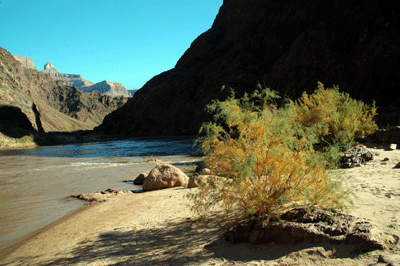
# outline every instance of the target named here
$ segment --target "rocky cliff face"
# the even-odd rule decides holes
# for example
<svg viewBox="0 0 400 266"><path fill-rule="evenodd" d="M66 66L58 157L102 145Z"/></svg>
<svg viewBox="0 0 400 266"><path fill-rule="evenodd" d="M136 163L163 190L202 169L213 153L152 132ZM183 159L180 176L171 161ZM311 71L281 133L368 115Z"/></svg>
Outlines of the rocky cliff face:
<svg viewBox="0 0 400 266"><path fill-rule="evenodd" d="M43 73L45 73L55 80L60 80L67 81L70 86L74 86L79 88L88 93L90 93L93 91L97 91L103 94L108 95L112 97L122 96L127 97L131 97L131 95L125 88L121 83L105 81L97 83L96 84L90 81L83 79L81 75L75 74L66 74L58 72L51 62L47 62L44 67Z"/></svg>
<svg viewBox="0 0 400 266"><path fill-rule="evenodd" d="M74 86L80 88L86 87L94 85L94 83L90 81L83 79L81 75L75 74L66 74L58 72L51 62L47 62L44 67L44 71L43 69L42 72L47 74L52 78L55 80L63 80L68 82L70 86Z"/></svg>
<svg viewBox="0 0 400 266"><path fill-rule="evenodd" d="M38 130L37 122L34 110L34 104L25 85L24 71L20 63L14 59L12 55L0 47L0 133L13 136L19 138L25 135L29 134Z"/></svg>
<svg viewBox="0 0 400 266"><path fill-rule="evenodd" d="M13 137L20 137L27 134L37 132L90 130L101 123L105 115L115 110L123 105L128 99L124 97L111 98L111 96L95 93L87 94L78 88L69 86L67 81L55 81L48 74L40 72L34 69L23 69L20 63L5 50L0 47L0 133Z"/></svg>
<svg viewBox="0 0 400 266"><path fill-rule="evenodd" d="M281 96L299 97L303 91L314 91L319 80L329 88L334 84L339 86L341 90L349 92L351 96L369 103L374 99L379 106L393 105L398 107L400 102L397 81L400 75L400 27L399 18L396 13L400 6L399 0L340 0L324 2L313 0L254 0L250 1L238 0L225 0L211 28L196 39L176 64L175 68L156 76L146 83L123 108L107 116L98 130L106 130L117 134L138 135L197 134L200 124L210 118L204 111L204 107L213 99L224 99L228 93L220 91L223 85L231 86L239 97L246 91L251 93L259 82L281 93Z"/></svg>
<svg viewBox="0 0 400 266"><path fill-rule="evenodd" d="M90 86L86 86L81 89L84 91L90 93L93 91L97 91L103 94L108 95L112 97L120 96L131 97L131 95L125 88L121 83L105 81L103 81Z"/></svg>
<svg viewBox="0 0 400 266"><path fill-rule="evenodd" d="M92 129L101 123L105 115L115 110L123 105L127 100L127 98L121 97L114 99L110 96L97 93L87 94L78 88L69 86L67 81L55 81L46 74L36 71L24 72L27 80L27 84L32 96L36 101L40 101L66 115L73 118L77 121L84 123L85 125L84 129ZM70 131L72 130L58 128L61 124L50 123L47 127L44 126L45 131Z"/></svg>
<svg viewBox="0 0 400 266"><path fill-rule="evenodd" d="M13 57L18 61L20 62L23 69L32 69L37 70L32 60L28 58L22 56L14 55Z"/></svg>

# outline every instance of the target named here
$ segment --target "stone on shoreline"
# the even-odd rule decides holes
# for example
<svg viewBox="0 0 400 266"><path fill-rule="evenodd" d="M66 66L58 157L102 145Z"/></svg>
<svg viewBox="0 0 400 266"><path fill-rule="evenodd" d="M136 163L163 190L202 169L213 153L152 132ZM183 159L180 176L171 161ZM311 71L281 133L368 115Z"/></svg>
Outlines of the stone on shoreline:
<svg viewBox="0 0 400 266"><path fill-rule="evenodd" d="M134 179L133 183L136 185L143 185L143 183L146 177L149 175L150 171L146 171L142 173L135 179Z"/></svg>
<svg viewBox="0 0 400 266"><path fill-rule="evenodd" d="M148 175L144 180L142 187L144 191L150 191L181 186L184 187L188 187L189 179L186 174L176 167L172 165L168 164L160 164L150 171Z"/></svg>
<svg viewBox="0 0 400 266"><path fill-rule="evenodd" d="M302 243L320 243L345 244L357 246L364 251L389 248L390 244L396 245L398 243L388 243L391 241L385 241L379 231L368 222L360 219L353 216L337 212L329 212L324 210L320 210L312 212L300 208L291 210L281 216L280 221L271 221L264 227L256 220L247 221L232 227L224 234L224 239L231 243L238 243L242 242L254 244L263 244L273 242L278 245L290 245Z"/></svg>
<svg viewBox="0 0 400 266"><path fill-rule="evenodd" d="M109 188L108 190L92 193L86 193L75 195L71 195L67 198L69 199L73 199L72 198L83 200L88 202L84 204L86 205L93 205L97 203L105 202L108 200L103 196L108 195L118 195L128 193L132 193L132 191L126 190L120 190Z"/></svg>

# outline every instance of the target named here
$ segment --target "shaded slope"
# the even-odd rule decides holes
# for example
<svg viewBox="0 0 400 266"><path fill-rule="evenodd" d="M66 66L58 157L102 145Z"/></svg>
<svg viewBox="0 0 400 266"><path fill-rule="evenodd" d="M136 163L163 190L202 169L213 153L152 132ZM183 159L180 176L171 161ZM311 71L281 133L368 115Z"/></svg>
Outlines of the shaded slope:
<svg viewBox="0 0 400 266"><path fill-rule="evenodd" d="M397 0L344 1L344 0L324 2L314 0L310 1L303 0L299 1L257 0L250 1L236 0L225 0L211 28L196 39L176 64L175 68L156 76L146 83L122 109L107 116L98 130L127 135L162 135L197 134L201 122L209 119L203 108L213 99L223 99L229 92L221 92L222 85L233 86L239 98L246 89L249 93L256 88L257 82L261 82L272 89L277 90L282 96L299 97L303 91L314 91L318 80L328 86L339 85L341 89L350 93L352 97L371 103L374 98L380 106L392 105L398 106L400 101L397 95L398 87L395 82L400 77L400 42L399 21L396 12L400 6Z"/></svg>
<svg viewBox="0 0 400 266"><path fill-rule="evenodd" d="M35 113L33 111L33 101L26 86L26 82L23 70L20 63L13 58L8 52L0 47L0 106L1 110L0 121L0 132L14 138L18 138L22 135L26 135L38 130ZM30 126L28 126L27 121L29 122Z"/></svg>

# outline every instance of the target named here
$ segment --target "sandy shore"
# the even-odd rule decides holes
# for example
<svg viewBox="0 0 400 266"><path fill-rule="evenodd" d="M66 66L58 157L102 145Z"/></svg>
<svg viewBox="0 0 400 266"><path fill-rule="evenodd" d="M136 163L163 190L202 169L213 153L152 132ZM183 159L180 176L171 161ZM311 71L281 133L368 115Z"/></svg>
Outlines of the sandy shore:
<svg viewBox="0 0 400 266"><path fill-rule="evenodd" d="M400 255L400 244L392 250L376 251L359 256L353 247L344 245L336 246L327 244L319 245L276 246L272 245L251 246L244 244L233 245L223 241L219 238L221 231L218 226L210 224L207 228L196 222L189 205L191 201L185 196L195 190L178 188L151 192L115 195L104 195L109 201L96 204L77 211L23 240L0 257L0 265L369 265L377 262L379 254ZM400 150L390 151L382 149L371 149L378 154L373 161L362 167L335 171L343 171L346 186L350 186L357 196L350 214L368 219L391 242L398 242L400 235L400 169L393 168L400 160Z"/></svg>

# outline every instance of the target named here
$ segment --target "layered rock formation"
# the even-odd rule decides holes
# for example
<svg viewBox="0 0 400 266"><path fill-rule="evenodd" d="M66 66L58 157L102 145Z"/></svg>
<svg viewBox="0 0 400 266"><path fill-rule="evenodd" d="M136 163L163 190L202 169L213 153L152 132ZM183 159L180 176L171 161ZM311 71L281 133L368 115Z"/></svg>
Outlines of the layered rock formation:
<svg viewBox="0 0 400 266"><path fill-rule="evenodd" d="M110 96L95 92L88 94L77 88L69 86L67 81L55 81L49 75L30 68L23 69L21 63L16 60L11 54L4 49L0 47L0 133L13 137L20 137L33 132L67 131L88 130L92 129L101 123L105 115L115 110L123 105L128 99L124 97L113 98Z"/></svg>
<svg viewBox="0 0 400 266"><path fill-rule="evenodd" d="M105 115L115 110L123 105L128 99L123 97L118 97L114 99L110 96L95 92L88 94L76 87L70 87L66 81L55 81L47 75L38 71L25 71L28 87L35 101L44 103L38 105L39 112L42 111L43 115L48 116L47 105L70 117L68 118L73 118L73 122L83 122L85 126L80 129L92 129L101 123ZM53 111L51 116L46 119L50 123L44 123L44 131L72 131L68 128L70 123L63 128L63 123L60 123L58 117L54 122L50 118L54 113ZM75 127L73 130L77 130Z"/></svg>
<svg viewBox="0 0 400 266"><path fill-rule="evenodd" d="M58 72L51 62L47 62L44 67L44 71L43 69L42 72L47 74L52 78L55 80L63 80L68 82L70 86L74 86L80 88L86 87L94 85L94 83L90 81L83 79L81 75L75 74L66 74Z"/></svg>
<svg viewBox="0 0 400 266"><path fill-rule="evenodd" d="M108 95L112 97L122 96L126 97L130 97L131 95L125 88L121 83L105 81L97 83L96 84L90 81L83 79L81 75L75 74L66 74L58 72L51 62L47 62L44 67L43 73L45 73L55 80L60 80L67 81L70 86L74 86L79 88L88 93L90 93L93 91L97 91L103 94Z"/></svg>
<svg viewBox="0 0 400 266"><path fill-rule="evenodd" d="M113 97L120 96L131 97L131 95L125 88L121 83L105 81L103 81L90 86L81 87L86 92L90 93L93 91L97 91L103 94L112 96Z"/></svg>
<svg viewBox="0 0 400 266"><path fill-rule="evenodd" d="M0 132L14 137L18 138L31 133L37 131L39 122L34 111L35 107L31 97L30 97L29 92L25 85L24 71L20 63L16 60L4 49L0 48L0 127Z"/></svg>
<svg viewBox="0 0 400 266"><path fill-rule="evenodd" d="M146 83L123 108L109 115L98 129L125 135L161 135L196 134L202 122L211 119L203 108L213 99L224 99L229 94L229 90L221 91L222 85L227 85L235 89L236 94L239 98L245 91L252 92L259 81L284 96L295 98L301 95L303 91L314 91L319 80L329 88L334 84L339 86L341 90L349 92L352 97L363 100L370 104L374 98L378 106L400 106L397 81L400 75L400 24L396 11L400 6L399 1L387 0L347 1L343 0L324 2L313 0L290 0L286 1L272 0L255 0L251 1L235 0L225 0L211 28L197 38L179 60L174 68L156 76Z"/></svg>
<svg viewBox="0 0 400 266"><path fill-rule="evenodd" d="M22 56L14 55L14 58L21 63L22 68L25 69L32 69L37 70L37 69L34 64L32 60L28 58Z"/></svg>

